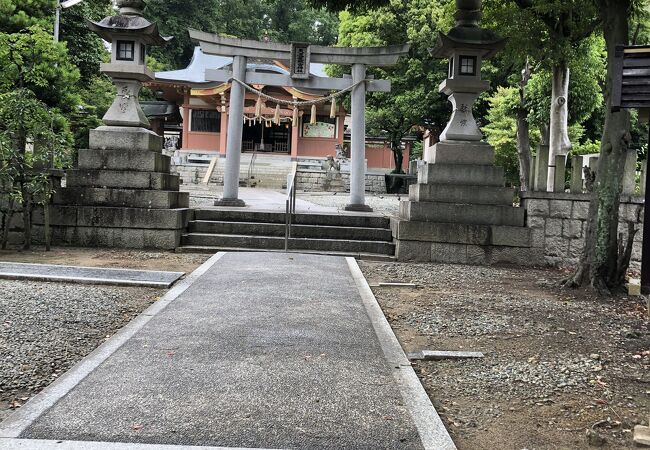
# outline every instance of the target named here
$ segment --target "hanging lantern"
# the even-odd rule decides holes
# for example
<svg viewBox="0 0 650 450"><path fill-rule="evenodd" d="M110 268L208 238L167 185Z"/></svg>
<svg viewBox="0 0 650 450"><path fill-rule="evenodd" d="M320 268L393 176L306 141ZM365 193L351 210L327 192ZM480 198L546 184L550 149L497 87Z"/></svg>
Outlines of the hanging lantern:
<svg viewBox="0 0 650 450"><path fill-rule="evenodd" d="M316 104L313 104L311 108L311 113L310 124L316 124L317 120L316 116L317 112L317 109Z"/></svg>
<svg viewBox="0 0 650 450"><path fill-rule="evenodd" d="M336 101L336 97L332 97L331 107L330 112L330 118L333 119L336 117L336 106L337 108Z"/></svg>

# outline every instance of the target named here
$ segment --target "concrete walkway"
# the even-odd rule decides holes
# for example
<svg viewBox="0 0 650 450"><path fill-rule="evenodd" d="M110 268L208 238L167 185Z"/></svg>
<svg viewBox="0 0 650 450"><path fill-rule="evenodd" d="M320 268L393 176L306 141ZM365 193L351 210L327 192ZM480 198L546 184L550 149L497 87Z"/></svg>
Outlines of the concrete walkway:
<svg viewBox="0 0 650 450"><path fill-rule="evenodd" d="M175 287L168 295L38 396L0 425L0 448L106 449L126 447L109 443L150 444L127 448L162 449L168 445L243 448L455 449L353 259L295 254L232 253L216 255Z"/></svg>

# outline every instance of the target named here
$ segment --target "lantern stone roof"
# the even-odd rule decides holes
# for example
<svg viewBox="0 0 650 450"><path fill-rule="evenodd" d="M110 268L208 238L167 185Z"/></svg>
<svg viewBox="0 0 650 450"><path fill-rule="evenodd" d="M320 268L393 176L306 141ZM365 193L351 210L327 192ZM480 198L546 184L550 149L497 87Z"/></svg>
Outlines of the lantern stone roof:
<svg viewBox="0 0 650 450"><path fill-rule="evenodd" d="M447 35L439 32L438 41L435 47L430 50L431 55L437 58L449 58L455 49L462 48L482 51L484 59L492 57L505 46L507 39L498 37L494 31L476 27L453 27Z"/></svg>
<svg viewBox="0 0 650 450"><path fill-rule="evenodd" d="M98 22L86 20L88 28L107 41L112 42L116 35L131 34L141 38L145 44L159 46L164 46L174 37L161 37L157 24L151 22L142 16L130 15L119 15L107 17Z"/></svg>
<svg viewBox="0 0 650 450"><path fill-rule="evenodd" d="M482 0L456 0L456 12L454 16L456 20L455 26L446 34L439 32L438 41L435 47L430 50L431 55L437 58L448 58L457 49L467 49L479 51L485 59L490 58L505 46L507 39L500 38L494 31L480 27L480 20L482 16L481 9Z"/></svg>

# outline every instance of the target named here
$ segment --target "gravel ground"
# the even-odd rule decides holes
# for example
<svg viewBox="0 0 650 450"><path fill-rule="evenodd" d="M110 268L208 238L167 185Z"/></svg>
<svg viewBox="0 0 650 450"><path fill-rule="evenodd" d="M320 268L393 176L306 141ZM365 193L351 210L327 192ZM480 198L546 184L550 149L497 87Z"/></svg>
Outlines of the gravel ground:
<svg viewBox="0 0 650 450"><path fill-rule="evenodd" d="M297 198L322 206L331 207L335 207L342 211L346 205L349 204L350 198L348 193L307 192L303 193L299 192ZM406 195L399 196L392 194L385 194L381 195L373 194L366 194L366 204L372 208L375 213L387 215L397 215L399 210L399 204L400 198L407 199Z"/></svg>
<svg viewBox="0 0 650 450"><path fill-rule="evenodd" d="M214 200L220 196L223 189L222 186L208 185L184 185L180 188L184 191L190 192L190 208L214 207ZM320 206L337 208L339 210L343 210L346 205L349 204L349 193L313 192L299 192L297 194L297 198ZM405 199L407 195L379 194L366 194L366 203L377 213L387 215L397 215L399 208L399 204L400 198ZM285 191L281 190L276 190L284 195Z"/></svg>
<svg viewBox="0 0 650 450"><path fill-rule="evenodd" d="M632 448L631 430L636 423L647 423L650 411L650 328L643 299L626 297L599 299L584 291L562 291L557 286L564 273L552 270L524 270L517 268L490 268L455 265L382 263L362 262L362 270L372 285L382 281L415 283L419 288L376 287L373 291L407 353L423 349L483 351L484 359L414 363L416 371L460 449L584 449L596 444L618 449Z"/></svg>
<svg viewBox="0 0 650 450"><path fill-rule="evenodd" d="M166 291L156 289L128 287L105 287L52 283L12 281L0 280L0 420L48 385L103 342L161 296Z"/></svg>

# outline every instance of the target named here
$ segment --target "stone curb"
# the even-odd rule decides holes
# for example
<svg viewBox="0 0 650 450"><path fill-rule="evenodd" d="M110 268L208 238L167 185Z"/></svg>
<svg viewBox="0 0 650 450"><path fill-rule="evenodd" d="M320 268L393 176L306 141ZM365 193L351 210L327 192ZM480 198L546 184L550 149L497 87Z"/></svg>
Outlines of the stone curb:
<svg viewBox="0 0 650 450"><path fill-rule="evenodd" d="M351 273L388 363L393 367L392 372L403 398L405 404L418 430L423 446L426 450L453 450L457 449L418 378L381 309L355 259L348 256L346 259Z"/></svg>

